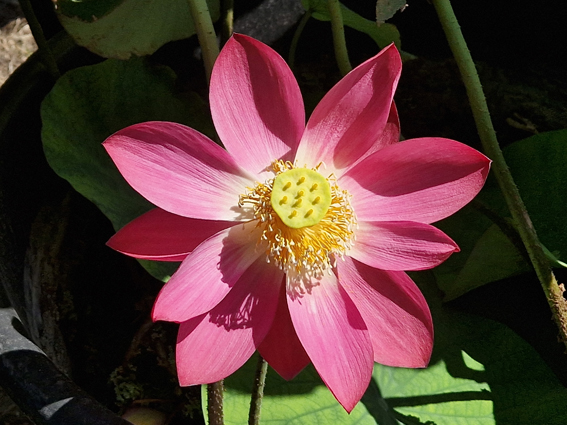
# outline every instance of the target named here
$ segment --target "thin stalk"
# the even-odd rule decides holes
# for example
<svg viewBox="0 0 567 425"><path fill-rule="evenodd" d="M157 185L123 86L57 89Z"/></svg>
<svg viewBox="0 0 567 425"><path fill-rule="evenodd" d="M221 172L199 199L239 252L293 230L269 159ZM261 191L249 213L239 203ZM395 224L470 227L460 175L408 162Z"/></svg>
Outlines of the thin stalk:
<svg viewBox="0 0 567 425"><path fill-rule="evenodd" d="M311 12L309 9L303 16L300 21L296 29L293 37L291 42L288 60L288 64L291 70L294 71L295 57L298 43L301 35L307 23L311 16Z"/></svg>
<svg viewBox="0 0 567 425"><path fill-rule="evenodd" d="M224 385L222 380L217 382L207 385L207 395L208 399L207 408L207 412L209 421L209 425L224 425L223 405Z"/></svg>
<svg viewBox="0 0 567 425"><path fill-rule="evenodd" d="M259 425L260 421L260 417L261 407L263 397L268 365L266 361L260 356L259 357L258 362L252 394L250 406L249 417L249 425Z"/></svg>
<svg viewBox="0 0 567 425"><path fill-rule="evenodd" d="M61 75L55 58L46 39L42 28L36 16L29 0L20 0L20 5L38 47L38 50L42 56L42 59L47 70L56 81Z"/></svg>
<svg viewBox="0 0 567 425"><path fill-rule="evenodd" d="M203 59L208 82L210 82L210 78L214 63L219 54L219 48L215 32L206 0L189 0L190 11L195 27L200 45L201 46Z"/></svg>
<svg viewBox="0 0 567 425"><path fill-rule="evenodd" d="M348 55L346 44L340 0L327 0L327 4L330 16L332 30L335 55L340 72L345 75L352 70L352 67Z"/></svg>
<svg viewBox="0 0 567 425"><path fill-rule="evenodd" d="M515 184L497 140L482 88L476 69L457 20L449 0L433 0L433 4L436 10L461 74L468 96L479 135L485 152L493 161L493 167L494 173L516 226L547 299L555 321L559 329L561 339L567 348L567 303L563 296L564 288L563 284L559 285L552 271L549 263L518 190Z"/></svg>
<svg viewBox="0 0 567 425"><path fill-rule="evenodd" d="M222 18L221 41L221 45L224 45L232 35L233 33L234 9L234 0L223 0L222 5Z"/></svg>

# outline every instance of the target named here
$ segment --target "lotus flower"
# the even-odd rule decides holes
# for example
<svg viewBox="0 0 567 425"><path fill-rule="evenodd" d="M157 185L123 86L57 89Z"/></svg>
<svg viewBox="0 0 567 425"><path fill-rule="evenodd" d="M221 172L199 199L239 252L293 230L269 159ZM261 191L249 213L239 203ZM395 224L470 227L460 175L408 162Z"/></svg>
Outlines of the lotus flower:
<svg viewBox="0 0 567 425"><path fill-rule="evenodd" d="M213 69L210 86L210 104L213 122L226 151L196 130L171 122L148 122L127 127L108 138L103 144L128 184L157 207L126 225L108 243L110 247L136 258L183 262L156 298L152 319L180 323L175 357L181 386L209 383L223 379L243 365L256 350L285 380L295 377L310 361L341 405L350 412L362 396L370 381L374 363L414 368L427 366L433 346L433 328L430 312L422 293L404 271L433 268L459 249L453 240L430 224L456 212L478 193L485 181L491 163L484 155L465 145L443 138L421 138L399 142L399 124L393 97L402 66L396 47L390 46L349 73L326 94L305 124L304 106L297 82L283 59L269 47L245 35L234 35L224 47Z"/></svg>

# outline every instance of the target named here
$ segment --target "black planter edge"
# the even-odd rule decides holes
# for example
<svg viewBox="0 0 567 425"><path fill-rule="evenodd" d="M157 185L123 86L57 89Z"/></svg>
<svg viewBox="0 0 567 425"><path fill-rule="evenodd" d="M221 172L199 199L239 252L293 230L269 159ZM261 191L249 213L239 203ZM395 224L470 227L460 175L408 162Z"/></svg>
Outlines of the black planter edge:
<svg viewBox="0 0 567 425"><path fill-rule="evenodd" d="M9 213L6 208L2 184L0 180L0 385L25 414L38 425L126 425L130 424L89 396L56 367L53 363L26 335L25 327L22 323L17 312L12 306L14 300L9 300L12 290L22 285L23 271L16 258L15 241ZM2 137L12 111L20 107L32 91L31 87L37 84L55 84L41 62L41 56L36 52L7 80L0 91L0 102L3 106L0 116L0 137ZM50 46L58 59L64 64L69 62L71 54L77 47L67 34L62 33L50 40Z"/></svg>

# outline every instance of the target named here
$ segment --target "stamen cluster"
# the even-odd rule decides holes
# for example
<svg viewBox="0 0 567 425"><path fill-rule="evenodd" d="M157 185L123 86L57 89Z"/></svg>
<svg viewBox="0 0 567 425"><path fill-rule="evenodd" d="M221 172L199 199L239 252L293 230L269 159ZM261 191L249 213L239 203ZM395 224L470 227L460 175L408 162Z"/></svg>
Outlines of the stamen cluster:
<svg viewBox="0 0 567 425"><path fill-rule="evenodd" d="M323 276L324 272L333 267L336 257L341 256L352 246L356 224L356 218L350 203L350 193L339 188L333 175L326 178L331 188L331 202L327 212L319 222L311 226L299 228L293 228L286 225L272 207L271 196L275 177L248 189L247 193L239 197L239 208L249 204L253 209L253 217L263 232L259 244L266 246L266 261L274 264L287 274L287 289L298 295L308 292ZM296 168L293 163L281 161L274 161L272 166L275 176L286 171ZM318 171L320 164L312 170Z"/></svg>

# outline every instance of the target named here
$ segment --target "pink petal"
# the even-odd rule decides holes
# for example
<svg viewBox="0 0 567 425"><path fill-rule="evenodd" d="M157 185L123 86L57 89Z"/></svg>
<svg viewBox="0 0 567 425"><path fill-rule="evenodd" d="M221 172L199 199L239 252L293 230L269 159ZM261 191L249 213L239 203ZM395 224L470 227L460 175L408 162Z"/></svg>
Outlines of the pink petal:
<svg viewBox="0 0 567 425"><path fill-rule="evenodd" d="M360 157L356 164L377 151L389 145L400 142L400 123L397 108L394 101L392 102L387 121L383 131L377 135L377 138L374 143L366 153Z"/></svg>
<svg viewBox="0 0 567 425"><path fill-rule="evenodd" d="M245 193L246 187L253 185L253 178L240 168L228 153L205 136L195 130L179 124L167 122L147 122L128 127L112 135L104 142L104 146L128 183L146 199L165 210L175 214L187 217L215 220L239 220L240 210L237 206L239 195Z"/></svg>
<svg viewBox="0 0 567 425"><path fill-rule="evenodd" d="M207 314L192 319L181 324L178 336L176 357L178 374L180 385L185 386L215 382L231 374L244 364L264 338L269 330L276 312L283 274L278 268L268 264L261 258L249 268L222 302Z"/></svg>
<svg viewBox="0 0 567 425"><path fill-rule="evenodd" d="M283 59L273 50L261 42L240 34L235 34L226 44L216 61L211 77L210 90L210 99L212 118L220 138L227 149L242 167L256 174L262 173L276 159L292 160L305 124L303 100L297 83L291 71Z"/></svg>
<svg viewBox="0 0 567 425"><path fill-rule="evenodd" d="M374 354L374 361L390 366L409 367L415 368L427 366L431 355L433 344L433 326L430 312L427 304L423 296L413 281L404 272L378 270L345 256L344 261L338 261L337 265L340 284L344 287L351 297L363 318L370 333Z"/></svg>
<svg viewBox="0 0 567 425"><path fill-rule="evenodd" d="M454 213L472 200L484 185L490 166L490 160L478 151L456 141L440 138L422 138L408 140L388 146L370 156L350 170L339 179L339 186L352 194L352 205L359 221L415 221L425 223L431 223L442 219Z"/></svg>
<svg viewBox="0 0 567 425"><path fill-rule="evenodd" d="M275 318L268 333L258 348L260 354L280 376L287 380L291 380L309 364L310 360L297 336L291 320L287 304L285 292L285 285L282 285L282 289Z"/></svg>
<svg viewBox="0 0 567 425"><path fill-rule="evenodd" d="M325 275L318 285L302 296L297 296L293 293L288 292L288 305L292 321L300 341L322 379L343 407L350 412L363 395L370 381L373 365L371 343L366 325L356 307L343 288L338 285L335 276Z"/></svg>
<svg viewBox="0 0 567 425"><path fill-rule="evenodd" d="M234 222L201 220L188 218L172 214L159 208L155 208L130 222L116 233L107 243L109 247L122 253L136 258L152 260L169 261L181 261L203 241L221 230L234 225Z"/></svg>
<svg viewBox="0 0 567 425"><path fill-rule="evenodd" d="M300 143L296 159L300 166L306 165L311 168L323 161L331 173L348 168L373 146L383 132L390 113L393 97L401 71L401 60L395 47L392 45L382 50L379 54L360 65L348 74L329 91L312 113Z"/></svg>
<svg viewBox="0 0 567 425"><path fill-rule="evenodd" d="M356 241L348 255L372 267L384 270L422 270L434 267L446 260L452 253L460 251L457 244L440 230L430 225L416 222L361 222L356 232Z"/></svg>
<svg viewBox="0 0 567 425"><path fill-rule="evenodd" d="M202 243L184 260L179 268L165 285L159 293L153 308L152 317L154 321L161 320L175 322L183 322L207 312L217 305L229 292L242 275L258 257L263 256L261 251L256 250L256 242L260 237L253 224L238 225L222 230Z"/></svg>

